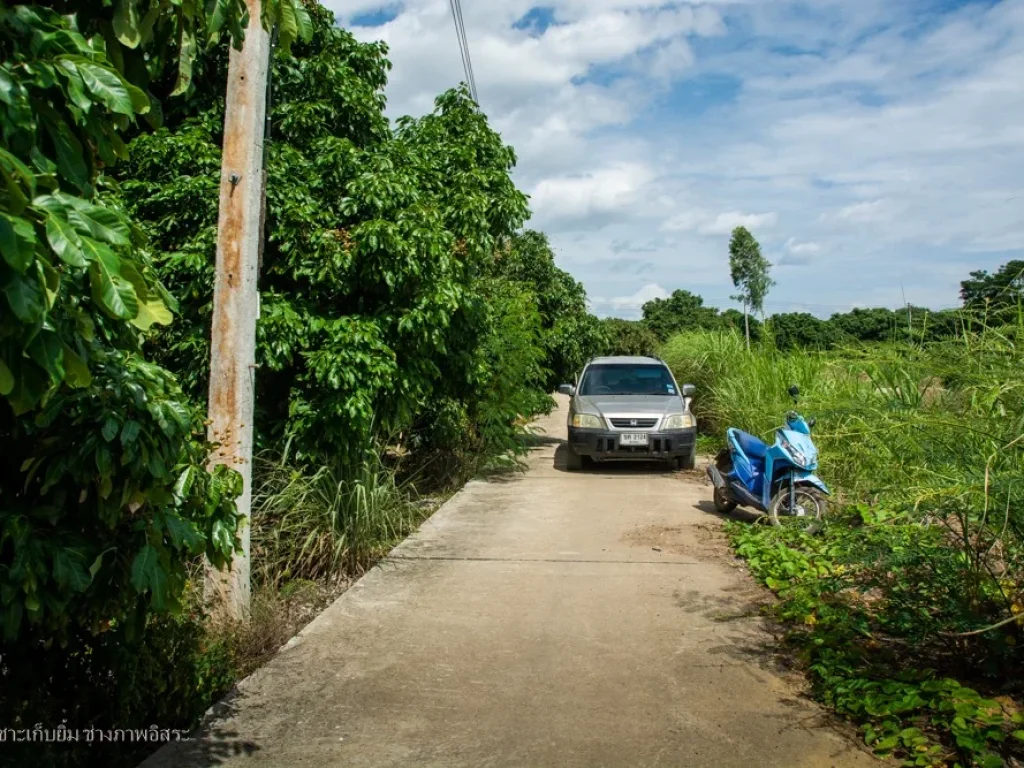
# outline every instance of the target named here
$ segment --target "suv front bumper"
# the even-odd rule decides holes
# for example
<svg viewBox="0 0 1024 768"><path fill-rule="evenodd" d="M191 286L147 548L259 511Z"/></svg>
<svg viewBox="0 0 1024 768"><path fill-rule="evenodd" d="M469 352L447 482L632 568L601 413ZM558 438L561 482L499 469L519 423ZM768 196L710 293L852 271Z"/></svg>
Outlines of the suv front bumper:
<svg viewBox="0 0 1024 768"><path fill-rule="evenodd" d="M621 446L618 441L622 433L606 430L569 427L569 442L573 451L580 456L588 456L597 461L634 459L639 460L655 460L670 459L688 455L693 451L696 440L696 428L668 431L648 432L649 437L647 446Z"/></svg>

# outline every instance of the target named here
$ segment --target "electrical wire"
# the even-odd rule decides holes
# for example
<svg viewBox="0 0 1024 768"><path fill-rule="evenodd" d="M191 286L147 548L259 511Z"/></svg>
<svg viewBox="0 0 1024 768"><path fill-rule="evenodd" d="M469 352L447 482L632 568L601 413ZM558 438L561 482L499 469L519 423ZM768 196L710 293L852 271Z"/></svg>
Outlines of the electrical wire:
<svg viewBox="0 0 1024 768"><path fill-rule="evenodd" d="M471 96L476 103L480 103L479 94L476 84L465 27L460 0L449 0L455 26L463 66Z"/></svg>
<svg viewBox="0 0 1024 768"><path fill-rule="evenodd" d="M471 59L465 25L462 12L461 0L455 0L455 3L460 26L463 45L466 53L466 62L468 66L468 72L470 80L471 92L475 101L479 104L479 93L475 78L475 73Z"/></svg>

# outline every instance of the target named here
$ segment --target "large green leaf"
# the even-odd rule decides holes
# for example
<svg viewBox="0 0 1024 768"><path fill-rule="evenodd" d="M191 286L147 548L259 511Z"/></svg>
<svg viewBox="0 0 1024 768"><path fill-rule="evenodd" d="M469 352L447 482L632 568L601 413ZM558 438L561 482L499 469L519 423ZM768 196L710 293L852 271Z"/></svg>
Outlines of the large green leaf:
<svg viewBox="0 0 1024 768"><path fill-rule="evenodd" d="M65 344L63 348L63 362L65 370L65 382L70 386L74 388L84 388L89 386L92 382L92 376L87 364L71 347Z"/></svg>
<svg viewBox="0 0 1024 768"><path fill-rule="evenodd" d="M210 44L215 43L218 39L222 30L227 22L232 5L231 0L208 0L206 9L207 13L207 28Z"/></svg>
<svg viewBox="0 0 1024 768"><path fill-rule="evenodd" d="M226 525L222 520L216 520L213 525L212 532L212 542L216 550L221 554L228 555L234 551L235 541L234 531Z"/></svg>
<svg viewBox="0 0 1024 768"><path fill-rule="evenodd" d="M164 520L166 529L176 548L185 548L194 553L199 551L206 540L194 525L173 514L164 514Z"/></svg>
<svg viewBox="0 0 1024 768"><path fill-rule="evenodd" d="M4 259L11 267L19 272L24 272L32 262L34 258L34 251L37 241L34 229L28 221L20 217L12 217L0 211L0 250Z"/></svg>
<svg viewBox="0 0 1024 768"><path fill-rule="evenodd" d="M157 297L151 295L139 303L138 314L131 321L133 325L141 330L149 330L154 324L169 325L173 322L173 315L163 302Z"/></svg>
<svg viewBox="0 0 1024 768"><path fill-rule="evenodd" d="M120 275L110 269L110 265L104 258L92 262L89 269L89 273L93 299L112 316L119 319L132 320L138 313L138 300L132 285Z"/></svg>
<svg viewBox="0 0 1024 768"><path fill-rule="evenodd" d="M171 95L176 96L185 92L191 86L194 59L198 51L197 40L193 31L188 25L183 22L180 25L179 50L179 65L177 79Z"/></svg>
<svg viewBox="0 0 1024 768"><path fill-rule="evenodd" d="M114 245L130 245L131 230L127 221L115 211L109 208L94 204L80 198L66 195L56 195L56 199L67 206L67 219L80 233Z"/></svg>
<svg viewBox="0 0 1024 768"><path fill-rule="evenodd" d="M46 227L47 240L60 259L70 266L83 267L88 265L88 260L82 249L82 240L71 224L62 216L56 213L52 213L47 216Z"/></svg>
<svg viewBox="0 0 1024 768"><path fill-rule="evenodd" d="M78 189L83 191L89 188L90 178L89 166L86 162L86 154L81 143L65 121L54 119L49 116L44 116L43 123L53 143L56 154L56 164L59 174Z"/></svg>
<svg viewBox="0 0 1024 768"><path fill-rule="evenodd" d="M82 592L86 590L91 582L91 577L84 567L79 557L71 555L67 549L58 548L54 556L52 573L54 578L58 585L71 588L74 592Z"/></svg>
<svg viewBox="0 0 1024 768"><path fill-rule="evenodd" d="M14 273L5 287L4 291L11 309L19 320L28 323L34 323L41 319L46 312L47 306L45 289L40 275L31 270L25 274Z"/></svg>
<svg viewBox="0 0 1024 768"><path fill-rule="evenodd" d="M99 64L81 56L70 56L66 59L73 62L86 87L92 95L114 113L129 116L134 116L134 107L127 83L123 79L113 68Z"/></svg>
<svg viewBox="0 0 1024 768"><path fill-rule="evenodd" d="M19 93L22 89L19 83L5 65L0 65L0 101L10 106L16 106Z"/></svg>
<svg viewBox="0 0 1024 768"><path fill-rule="evenodd" d="M167 574L161 563L158 550L150 544L147 543L134 558L131 571L131 581L133 586L138 593L143 594L147 591L151 592L153 607L159 610L163 608L166 602L167 594Z"/></svg>
<svg viewBox="0 0 1024 768"><path fill-rule="evenodd" d="M130 49L135 49L140 44L142 37L139 25L138 8L138 0L117 0L113 20L113 28L119 42Z"/></svg>
<svg viewBox="0 0 1024 768"><path fill-rule="evenodd" d="M48 373L53 383L58 385L65 377L64 361L64 346L59 336L54 332L44 330L37 334L27 348L28 356Z"/></svg>
<svg viewBox="0 0 1024 768"><path fill-rule="evenodd" d="M276 2L267 4L270 13L277 13L274 21L278 25L279 35L279 44L283 50L289 51L293 42L297 39L306 41L311 38L313 29L311 17L300 0L276 0Z"/></svg>
<svg viewBox="0 0 1024 768"><path fill-rule="evenodd" d="M87 92L85 84L75 62L65 58L57 62L60 70L67 79L68 95L73 103L85 113L92 109L94 102Z"/></svg>
<svg viewBox="0 0 1024 768"><path fill-rule="evenodd" d="M33 173L22 161L5 149L0 146L0 172L3 176L8 195L8 210L15 215L21 215L29 200L35 193L35 178Z"/></svg>

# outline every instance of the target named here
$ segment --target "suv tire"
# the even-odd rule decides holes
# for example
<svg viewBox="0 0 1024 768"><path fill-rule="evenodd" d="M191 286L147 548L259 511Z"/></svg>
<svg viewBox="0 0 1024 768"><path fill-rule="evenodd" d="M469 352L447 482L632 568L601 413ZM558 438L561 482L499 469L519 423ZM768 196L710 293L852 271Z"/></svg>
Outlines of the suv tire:
<svg viewBox="0 0 1024 768"><path fill-rule="evenodd" d="M581 471L583 464L582 457L574 451L571 445L567 443L566 448L566 453L565 466L567 471Z"/></svg>
<svg viewBox="0 0 1024 768"><path fill-rule="evenodd" d="M694 445L686 455L678 457L676 461L679 469L684 470L694 470L696 467L696 445Z"/></svg>

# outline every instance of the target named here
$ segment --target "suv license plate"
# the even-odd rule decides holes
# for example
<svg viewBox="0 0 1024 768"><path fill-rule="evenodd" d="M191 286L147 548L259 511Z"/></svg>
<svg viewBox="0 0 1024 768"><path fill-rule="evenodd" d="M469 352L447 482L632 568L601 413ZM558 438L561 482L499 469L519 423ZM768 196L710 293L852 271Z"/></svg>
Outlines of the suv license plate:
<svg viewBox="0 0 1024 768"><path fill-rule="evenodd" d="M628 447L633 446L644 446L648 445L648 434L644 433L625 433L620 436L619 440L620 446Z"/></svg>

